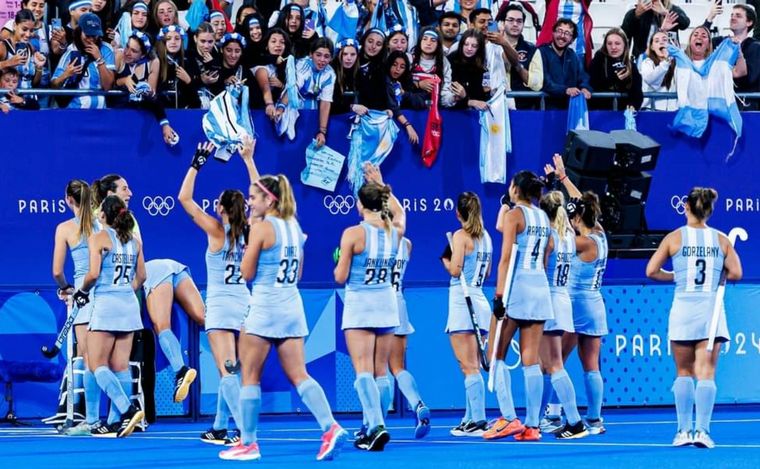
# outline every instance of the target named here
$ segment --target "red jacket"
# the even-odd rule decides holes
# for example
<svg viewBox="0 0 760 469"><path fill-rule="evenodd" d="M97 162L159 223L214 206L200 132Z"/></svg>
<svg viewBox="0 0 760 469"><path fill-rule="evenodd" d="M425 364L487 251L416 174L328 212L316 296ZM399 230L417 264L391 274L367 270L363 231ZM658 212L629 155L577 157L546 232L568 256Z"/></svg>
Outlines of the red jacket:
<svg viewBox="0 0 760 469"><path fill-rule="evenodd" d="M552 43L553 38L553 25L558 19L558 12L560 0L546 0L546 11L542 27L537 39L536 46ZM587 69L590 65L593 55L593 44L591 35L593 27L593 20L589 13L589 6L592 0L581 0L581 4L584 15L583 25L584 33L585 47L584 62Z"/></svg>

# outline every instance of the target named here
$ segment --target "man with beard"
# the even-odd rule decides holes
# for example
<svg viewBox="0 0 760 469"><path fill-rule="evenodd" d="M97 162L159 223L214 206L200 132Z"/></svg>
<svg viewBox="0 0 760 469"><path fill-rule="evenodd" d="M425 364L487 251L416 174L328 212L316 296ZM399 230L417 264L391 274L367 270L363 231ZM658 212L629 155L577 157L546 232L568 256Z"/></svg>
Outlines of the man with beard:
<svg viewBox="0 0 760 469"><path fill-rule="evenodd" d="M522 35L526 18L526 11L518 3L510 3L497 14L496 21L501 21L505 24L504 35L494 35L494 41L503 47L506 57L510 64L509 77L512 91L531 91L526 84L528 80L528 67L537 48L534 44L524 40ZM515 98L516 109L538 109L539 100L530 98Z"/></svg>
<svg viewBox="0 0 760 469"><path fill-rule="evenodd" d="M588 76L581 61L572 49L568 47L578 34L575 24L566 18L560 18L555 23L552 29L553 33L552 42L539 47L530 62L528 86L535 91L542 91L550 95L546 100L546 109L567 109L569 98L581 94L588 100L591 96L591 89Z"/></svg>
<svg viewBox="0 0 760 469"><path fill-rule="evenodd" d="M465 20L458 14L454 12L444 12L438 20L438 28L442 43L444 55L448 56L451 50L453 45L457 42L459 35L461 25L465 24Z"/></svg>

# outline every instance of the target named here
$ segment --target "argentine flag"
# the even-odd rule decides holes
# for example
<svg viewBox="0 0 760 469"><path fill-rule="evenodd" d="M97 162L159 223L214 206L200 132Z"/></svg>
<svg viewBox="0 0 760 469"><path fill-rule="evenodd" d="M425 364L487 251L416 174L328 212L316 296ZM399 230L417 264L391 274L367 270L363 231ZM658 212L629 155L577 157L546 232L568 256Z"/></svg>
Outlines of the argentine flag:
<svg viewBox="0 0 760 469"><path fill-rule="evenodd" d="M413 48L417 41L419 24L416 8L410 5L407 0L389 0L388 7L384 6L382 1L378 1L372 14L370 21L370 28L376 28L382 31L387 37L394 25L401 25L404 29L408 37L408 45Z"/></svg>
<svg viewBox="0 0 760 469"><path fill-rule="evenodd" d="M206 136L217 148L215 158L226 161L239 149L245 135L253 136L253 126L249 110L249 100L248 87L243 85L231 85L211 101L209 109L202 118L202 127Z"/></svg>
<svg viewBox="0 0 760 469"><path fill-rule="evenodd" d="M321 7L326 23L324 30L325 35L329 38L336 44L344 39L350 38L355 40L359 15L359 11L355 2L350 3L337 0L329 0Z"/></svg>
<svg viewBox="0 0 760 469"><path fill-rule="evenodd" d="M569 99L567 127L567 131L576 130L589 130L589 122L587 102L583 94L579 94Z"/></svg>
<svg viewBox="0 0 760 469"><path fill-rule="evenodd" d="M738 58L740 47L727 37L700 67L695 65L683 51L671 45L668 46L668 52L676 60L676 86L679 109L673 121L673 128L686 135L697 138L702 136L707 127L709 113L727 122L735 132L737 139L742 135L742 119L736 103L734 94L732 70Z"/></svg>
<svg viewBox="0 0 760 469"><path fill-rule="evenodd" d="M294 56L292 54L287 58L286 67L286 80L285 89L282 93L287 95L288 101L281 117L275 124L278 136L285 134L292 141L295 137L295 125L300 115L299 110L301 106L301 99L298 90Z"/></svg>
<svg viewBox="0 0 760 469"><path fill-rule="evenodd" d="M350 147L347 180L356 194L364 182L363 166L366 161L379 166L391 151L399 131L398 127L391 118L384 111L370 110L367 114L358 117L358 121L353 124L350 135L351 141Z"/></svg>
<svg viewBox="0 0 760 469"><path fill-rule="evenodd" d="M480 159L479 166L481 183L506 183L506 157L512 150L511 133L507 99L504 88L500 88L488 102L488 109L480 112L480 124L481 128L480 139Z"/></svg>

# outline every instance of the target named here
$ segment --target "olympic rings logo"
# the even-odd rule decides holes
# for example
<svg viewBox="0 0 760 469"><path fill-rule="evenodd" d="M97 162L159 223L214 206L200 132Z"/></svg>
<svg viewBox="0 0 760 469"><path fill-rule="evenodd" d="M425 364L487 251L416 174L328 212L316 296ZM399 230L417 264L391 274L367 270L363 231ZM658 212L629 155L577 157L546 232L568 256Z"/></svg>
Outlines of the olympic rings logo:
<svg viewBox="0 0 760 469"><path fill-rule="evenodd" d="M175 199L171 196L157 196L153 197L149 196L145 196L142 201L143 208L152 216L167 216L174 207L175 205Z"/></svg>
<svg viewBox="0 0 760 469"><path fill-rule="evenodd" d="M687 196L682 196L674 195L671 199L671 206L679 215L683 215L685 213Z"/></svg>
<svg viewBox="0 0 760 469"><path fill-rule="evenodd" d="M333 215L341 214L342 215L347 215L356 204L355 198L351 195L341 196L343 195L326 195L323 200L324 207Z"/></svg>

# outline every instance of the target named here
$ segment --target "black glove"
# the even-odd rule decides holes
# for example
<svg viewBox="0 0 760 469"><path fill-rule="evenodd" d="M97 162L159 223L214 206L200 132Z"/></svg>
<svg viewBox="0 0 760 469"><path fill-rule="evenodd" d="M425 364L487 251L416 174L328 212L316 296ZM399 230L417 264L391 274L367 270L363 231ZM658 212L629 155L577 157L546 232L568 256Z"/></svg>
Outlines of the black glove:
<svg viewBox="0 0 760 469"><path fill-rule="evenodd" d="M200 143L194 155L191 163L191 167L197 169L195 170L200 171L201 167L207 163L208 159L209 154L210 156L210 151L205 150Z"/></svg>
<svg viewBox="0 0 760 469"><path fill-rule="evenodd" d="M75 292L73 296L74 301L77 307L81 308L87 305L90 301L89 292L85 292L80 289Z"/></svg>
<svg viewBox="0 0 760 469"><path fill-rule="evenodd" d="M506 313L505 306L501 297L493 297L493 314L497 320L501 320L505 317Z"/></svg>
<svg viewBox="0 0 760 469"><path fill-rule="evenodd" d="M451 260L452 254L451 246L448 243L440 257L441 260L445 259L450 260Z"/></svg>

